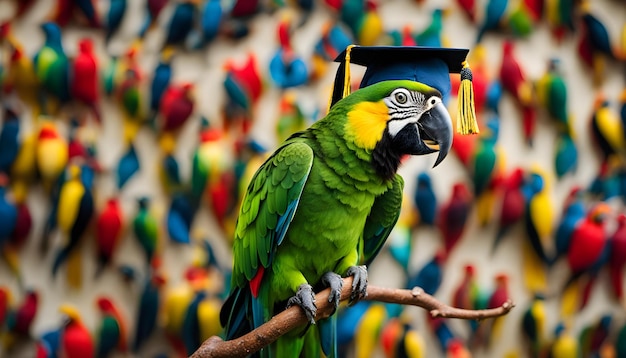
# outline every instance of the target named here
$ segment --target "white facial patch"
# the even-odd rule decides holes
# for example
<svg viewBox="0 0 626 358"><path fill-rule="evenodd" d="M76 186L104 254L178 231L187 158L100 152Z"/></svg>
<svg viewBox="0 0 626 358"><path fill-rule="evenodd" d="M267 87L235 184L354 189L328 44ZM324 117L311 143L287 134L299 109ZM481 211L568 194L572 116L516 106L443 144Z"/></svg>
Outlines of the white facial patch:
<svg viewBox="0 0 626 358"><path fill-rule="evenodd" d="M399 120L393 120L388 122L388 129L389 133L392 138L396 136L404 127L410 124L417 124L417 119L413 117L410 117L405 119Z"/></svg>

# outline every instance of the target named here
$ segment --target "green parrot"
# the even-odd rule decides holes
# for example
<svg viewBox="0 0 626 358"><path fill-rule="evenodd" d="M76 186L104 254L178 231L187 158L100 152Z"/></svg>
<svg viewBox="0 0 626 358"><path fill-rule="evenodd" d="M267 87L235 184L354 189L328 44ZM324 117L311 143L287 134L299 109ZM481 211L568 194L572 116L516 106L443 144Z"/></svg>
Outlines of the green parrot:
<svg viewBox="0 0 626 358"><path fill-rule="evenodd" d="M133 231L145 254L147 266L150 266L153 262L154 257L157 250L159 236L158 221L150 209L151 201L149 197L140 197L138 200L138 211L133 220Z"/></svg>
<svg viewBox="0 0 626 358"><path fill-rule="evenodd" d="M43 109L45 114L55 113L61 105L66 103L70 100L69 71L69 60L63 48L61 30L57 24L53 22L45 22L40 26L45 35L45 42L37 52L33 60L35 72L38 79L42 86L43 91L40 95L40 104ZM56 99L55 107L48 106L48 102L52 98Z"/></svg>
<svg viewBox="0 0 626 358"><path fill-rule="evenodd" d="M379 82L356 91L335 103L324 118L317 121L310 128L293 134L269 157L253 176L245 194L238 217L233 245L234 262L230 295L223 306L220 315L226 339L236 338L256 328L287 307L296 305L302 308L310 323L307 327L288 333L260 351L259 356L293 357L304 356L320 357L322 352L329 357L336 356L336 315L315 324L316 308L314 294L320 290L331 287L330 301L338 308L343 277L353 276L350 301L354 303L366 296L367 268L380 250L399 217L402 202L404 181L397 171L402 159L408 155L420 155L438 152L435 167L446 157L452 143L452 123L439 91L422 83L408 80L393 80Z"/></svg>

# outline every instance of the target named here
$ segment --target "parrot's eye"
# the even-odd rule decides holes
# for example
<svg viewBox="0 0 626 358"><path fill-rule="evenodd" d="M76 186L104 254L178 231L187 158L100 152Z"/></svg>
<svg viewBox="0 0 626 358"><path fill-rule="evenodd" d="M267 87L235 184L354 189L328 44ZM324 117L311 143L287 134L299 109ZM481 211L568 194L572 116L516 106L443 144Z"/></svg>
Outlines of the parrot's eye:
<svg viewBox="0 0 626 358"><path fill-rule="evenodd" d="M441 101L441 99L439 97L433 96L429 98L427 102L429 108L431 108L435 106L435 105Z"/></svg>
<svg viewBox="0 0 626 358"><path fill-rule="evenodd" d="M405 104L407 102L408 98L407 94L403 92L397 92L394 97L397 103L401 104Z"/></svg>

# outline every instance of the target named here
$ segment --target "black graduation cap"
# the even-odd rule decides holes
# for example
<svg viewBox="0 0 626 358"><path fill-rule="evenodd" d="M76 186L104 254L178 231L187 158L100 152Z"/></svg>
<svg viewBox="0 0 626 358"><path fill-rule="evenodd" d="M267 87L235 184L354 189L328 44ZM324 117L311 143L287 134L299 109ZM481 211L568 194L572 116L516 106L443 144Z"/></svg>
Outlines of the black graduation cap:
<svg viewBox="0 0 626 358"><path fill-rule="evenodd" d="M455 48L444 48L413 46L364 46L350 45L342 53L338 55L335 61L340 63L336 75L330 104L330 108L339 100L350 94L351 90L349 63L365 66L366 70L360 84L361 88L386 80L410 80L423 83L437 89L442 95L445 103L448 99L451 88L449 73L461 73L461 85L459 89L459 114L457 120L457 130L461 133L478 133L478 128L475 121L475 115L472 85L472 74L466 60L469 49Z"/></svg>

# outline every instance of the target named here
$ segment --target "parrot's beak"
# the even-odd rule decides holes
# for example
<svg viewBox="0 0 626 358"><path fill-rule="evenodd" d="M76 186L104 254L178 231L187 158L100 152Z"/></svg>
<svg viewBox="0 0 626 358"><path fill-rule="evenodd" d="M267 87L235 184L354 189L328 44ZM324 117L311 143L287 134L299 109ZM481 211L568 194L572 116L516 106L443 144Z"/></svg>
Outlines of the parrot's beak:
<svg viewBox="0 0 626 358"><path fill-rule="evenodd" d="M432 152L439 151L434 167L441 163L448 153L452 145L453 133L452 120L445 106L441 103L440 103L422 115L418 124L420 138L425 146Z"/></svg>
<svg viewBox="0 0 626 358"><path fill-rule="evenodd" d="M395 150L403 155L424 155L439 152L437 159L433 167L438 165L447 155L451 147L453 135L452 123L449 113L443 104L439 103L429 110L423 113L421 117L407 118L403 120L391 121L388 129L393 141Z"/></svg>

